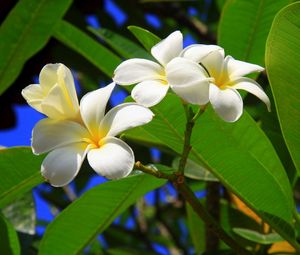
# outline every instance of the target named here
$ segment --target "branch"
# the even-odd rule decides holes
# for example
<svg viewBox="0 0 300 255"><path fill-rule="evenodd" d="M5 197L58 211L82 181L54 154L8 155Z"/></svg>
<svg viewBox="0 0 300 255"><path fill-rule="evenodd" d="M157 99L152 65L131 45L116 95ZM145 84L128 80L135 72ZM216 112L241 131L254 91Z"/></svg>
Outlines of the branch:
<svg viewBox="0 0 300 255"><path fill-rule="evenodd" d="M174 183L175 188L178 190L183 197L187 203L189 203L195 212L206 224L207 228L211 229L214 233L236 252L237 254L242 255L252 255L253 253L245 249L241 246L229 235L225 232L225 231L215 220L206 210L206 208L202 205L189 187L189 186L184 183Z"/></svg>

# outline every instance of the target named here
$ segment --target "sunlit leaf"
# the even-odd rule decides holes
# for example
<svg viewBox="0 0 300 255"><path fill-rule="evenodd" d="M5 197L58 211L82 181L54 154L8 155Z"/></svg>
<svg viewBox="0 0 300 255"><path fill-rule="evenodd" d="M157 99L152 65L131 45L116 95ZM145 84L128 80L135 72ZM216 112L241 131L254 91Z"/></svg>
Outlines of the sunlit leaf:
<svg viewBox="0 0 300 255"><path fill-rule="evenodd" d="M148 175L141 174L114 181L110 181L95 187L86 192L79 198L57 216L55 220L49 225L43 238L40 247L40 254L54 255L59 254L76 254L83 250L85 246L91 242L97 235L105 230L117 216L144 194L164 184L166 180L160 180ZM81 222L80 227L77 224Z"/></svg>
<svg viewBox="0 0 300 255"><path fill-rule="evenodd" d="M295 3L283 9L276 17L273 24L267 41L266 62L267 71L276 106L278 117L284 138L292 158L297 169L298 175L300 174L300 103L300 88L299 84L300 76L300 71L298 67L300 62L300 3Z"/></svg>
<svg viewBox="0 0 300 255"><path fill-rule="evenodd" d="M291 0L250 0L252 1L244 0L228 0L223 8L218 31L218 44L224 48L227 54L232 56L237 59L257 64L264 66L264 57L266 40L275 14L284 6L291 2Z"/></svg>
<svg viewBox="0 0 300 255"><path fill-rule="evenodd" d="M203 165L213 173L227 188L235 193L249 206L253 209L279 233L290 240L290 242L294 242L294 233L292 227L292 213L294 204L292 198L290 185L284 169L272 145L266 136L249 115L245 112L240 120L235 123L225 123L209 108L205 114L199 118L192 135L192 147L190 155L191 159ZM127 132L124 137L140 142L151 144L151 142L165 144L177 154L181 154L184 134L185 120L185 115L179 99L174 95L168 95L158 106L151 108L155 114L154 120L150 123Z"/></svg>
<svg viewBox="0 0 300 255"><path fill-rule="evenodd" d="M52 34L54 26L63 16L72 2L71 0L55 0L51 1L45 0L22 0L17 3L0 27L0 78L0 94L2 94L15 80L21 71L26 61L44 47Z"/></svg>

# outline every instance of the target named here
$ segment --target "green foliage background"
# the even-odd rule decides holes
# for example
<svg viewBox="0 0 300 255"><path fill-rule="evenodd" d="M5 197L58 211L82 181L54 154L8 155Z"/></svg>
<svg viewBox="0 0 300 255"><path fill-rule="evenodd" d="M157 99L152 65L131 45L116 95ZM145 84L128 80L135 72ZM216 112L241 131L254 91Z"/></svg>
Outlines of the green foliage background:
<svg viewBox="0 0 300 255"><path fill-rule="evenodd" d="M193 174L186 179L187 184L196 192L207 190L208 196L200 199L211 214L218 214L217 220L232 238L255 254L271 254L274 243L285 240L290 248L277 248L276 252L300 254L298 241L299 217L296 207L299 199L300 147L300 3L286 0L169 1L149 0L114 1L129 16L124 25L118 26L105 10L103 1L39 0L21 0L17 2L0 3L2 18L0 30L0 80L1 106L12 116L10 109L12 103L20 100L20 92L46 63L62 62L77 72L78 79L84 92L97 88L100 81L109 83L116 66L124 59L136 57L151 59L149 49L160 40L175 30L181 30L184 35L190 35L200 43L218 44L224 48L226 53L237 59L265 66L266 70L257 79L272 100L272 113L268 113L262 104L252 96L244 94L245 108L242 118L237 123L225 123L209 108L199 119L192 136L191 164L187 166ZM160 254L153 244L159 244L171 254L235 254L232 250L218 239L215 250L209 249L209 238L216 239L208 233L205 225L179 195L168 195L170 184L150 176L134 172L133 176L116 181L108 181L91 189L74 200L67 189L51 189L50 193L41 193L58 216L47 227L44 236L34 235L34 226L47 223L35 221L35 211L31 202L31 190L43 181L39 172L43 156L35 157L27 147L0 149L0 250L1 254ZM170 172L177 170L175 161L182 151L185 123L184 111L178 98L170 93L161 103L152 109L156 117L150 124L125 132L122 136L133 148L137 159L146 164L152 162L148 148L154 146L163 152L158 170ZM93 174L86 165L75 181L75 193L79 194ZM258 222L236 206L231 199L231 194L236 194L263 222ZM147 24L145 14L157 14L161 21L161 29L155 29ZM91 14L96 15L101 22L101 29L87 27L84 17ZM147 204L143 196L155 189L154 205ZM126 228L126 221L133 216L135 225L133 229ZM13 118L9 118L0 126L4 128L13 124ZM100 234L105 237L108 247L96 238ZM197 10L198 15L189 15L188 9L192 7ZM212 186L223 189L223 194L213 191ZM164 202L159 198L162 192L168 193ZM188 234L182 235L182 226L188 229ZM112 223L120 215L120 224ZM268 231L263 226L267 224L271 227Z"/></svg>

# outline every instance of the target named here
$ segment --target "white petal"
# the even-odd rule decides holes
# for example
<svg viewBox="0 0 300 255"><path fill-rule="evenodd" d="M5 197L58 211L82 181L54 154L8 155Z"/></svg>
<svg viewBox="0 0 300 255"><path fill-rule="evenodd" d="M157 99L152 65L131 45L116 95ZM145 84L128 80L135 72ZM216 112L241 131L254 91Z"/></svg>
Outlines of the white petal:
<svg viewBox="0 0 300 255"><path fill-rule="evenodd" d="M208 55L206 55L201 61L202 65L208 70L210 76L218 80L219 78L222 74L224 59L224 54L223 50L218 50L210 52Z"/></svg>
<svg viewBox="0 0 300 255"><path fill-rule="evenodd" d="M35 109L40 112L42 111L41 106L41 102L44 96L43 91L39 84L31 84L23 89L21 93L22 93L22 95L25 99L29 105Z"/></svg>
<svg viewBox="0 0 300 255"><path fill-rule="evenodd" d="M235 81L235 85L232 86L233 89L241 89L246 91L256 96L257 97L267 105L268 111L271 111L271 105L270 101L268 97L259 84L254 81L254 80L244 77Z"/></svg>
<svg viewBox="0 0 300 255"><path fill-rule="evenodd" d="M115 136L122 132L131 128L146 124L151 121L154 115L151 110L143 106L139 105L135 103L125 103L117 106L111 109L105 116L101 122L100 127L101 130L108 130L107 136Z"/></svg>
<svg viewBox="0 0 300 255"><path fill-rule="evenodd" d="M186 86L190 84L190 83L195 84L193 83L198 82L201 80L206 80L207 78L207 74L206 72L200 65L193 61L185 58L177 57L172 60L166 67L166 73L167 81L169 82L170 86Z"/></svg>
<svg viewBox="0 0 300 255"><path fill-rule="evenodd" d="M196 81L193 83L189 83L188 85L184 86L173 86L171 87L174 92L180 97L187 102L192 104L203 105L209 102L209 81L207 80L198 80L200 81Z"/></svg>
<svg viewBox="0 0 300 255"><path fill-rule="evenodd" d="M74 119L78 116L79 112L79 107L72 107L74 106L68 102L70 102L67 95L64 92L64 91L63 87L58 85L59 84L55 84L49 91L47 96L41 101L41 106L40 106L42 110L41 112L50 118L59 120L66 119Z"/></svg>
<svg viewBox="0 0 300 255"><path fill-rule="evenodd" d="M121 140L117 138L111 137L107 137L102 140L103 144L100 148L90 150L87 157L90 165L98 174L104 176L109 179L118 179L126 176L132 171L134 164L134 155L132 150L126 143Z"/></svg>
<svg viewBox="0 0 300 255"><path fill-rule="evenodd" d="M236 77L241 77L248 74L255 72L260 72L264 70L264 68L258 65L253 64L242 61L236 60L230 56L227 56L225 62L227 63L227 67L228 73L231 79L238 78Z"/></svg>
<svg viewBox="0 0 300 255"><path fill-rule="evenodd" d="M42 163L41 170L42 175L49 181L52 186L59 187L64 186L71 182L75 178L79 171L88 150L88 147L86 143L77 143L64 147L58 148L49 153Z"/></svg>
<svg viewBox="0 0 300 255"><path fill-rule="evenodd" d="M82 98L80 102L80 106L81 116L85 124L88 128L91 134L92 134L96 135L99 131L99 129L100 123L104 116L107 103L115 86L115 83L112 83L104 87L88 93L84 96Z"/></svg>
<svg viewBox="0 0 300 255"><path fill-rule="evenodd" d="M41 86L43 90L45 95L57 84L61 88L61 92L63 93L66 103L71 105L69 107L78 109L78 101L77 94L75 89L74 80L71 71L64 65L59 63L57 64L48 64L43 67L40 73L39 78L40 86Z"/></svg>
<svg viewBox="0 0 300 255"><path fill-rule="evenodd" d="M142 81L160 79L163 74L164 76L164 69L158 64L150 60L134 58L135 59L130 59L123 62L118 66L114 72L114 76L113 79L117 84L124 85L129 85L137 83Z"/></svg>
<svg viewBox="0 0 300 255"><path fill-rule="evenodd" d="M151 107L159 103L165 96L169 88L169 85L157 80L148 80L150 81L145 81L138 84L134 87L131 94L134 100L138 103L142 105L147 107Z"/></svg>
<svg viewBox="0 0 300 255"><path fill-rule="evenodd" d="M194 44L187 47L181 52L180 56L194 61L198 63L200 63L204 57L208 55L212 52L218 50L216 51L220 51L223 55L224 57L224 50L220 47L216 45L210 45L198 44Z"/></svg>
<svg viewBox="0 0 300 255"><path fill-rule="evenodd" d="M32 134L32 149L35 154L41 154L47 152L56 148L61 147L73 143L80 142L84 141L84 139L89 137L89 133L84 127L79 124L75 122L65 120L63 121L59 121L46 118L38 122L33 129Z"/></svg>
<svg viewBox="0 0 300 255"><path fill-rule="evenodd" d="M176 31L172 33L167 37L154 46L152 47L151 52L155 59L164 66L175 57L178 57L183 48L183 37L180 31Z"/></svg>
<svg viewBox="0 0 300 255"><path fill-rule="evenodd" d="M45 92L46 93L58 82L57 73L57 72L59 68L62 64L46 64L42 69L39 75L39 83L40 83L42 88Z"/></svg>
<svg viewBox="0 0 300 255"><path fill-rule="evenodd" d="M68 102L73 108L78 109L79 107L78 99L75 87L74 80L73 76L69 68L62 64L60 64L58 70L57 69L58 82L60 86L64 89L65 89L66 96L66 100L68 100Z"/></svg>
<svg viewBox="0 0 300 255"><path fill-rule="evenodd" d="M243 103L242 99L240 95L237 91L233 89L229 89L221 90L216 86L214 84L210 84L209 97L211 104L214 109L222 119L228 122L233 122L237 121L240 117L242 113L243 109Z"/></svg>
<svg viewBox="0 0 300 255"><path fill-rule="evenodd" d="M180 97L189 103L201 105L206 104L209 100L209 84L210 78L207 78L207 74L205 70L201 66L195 62L189 59L179 57L175 58L167 65L166 70L167 79L173 91Z"/></svg>

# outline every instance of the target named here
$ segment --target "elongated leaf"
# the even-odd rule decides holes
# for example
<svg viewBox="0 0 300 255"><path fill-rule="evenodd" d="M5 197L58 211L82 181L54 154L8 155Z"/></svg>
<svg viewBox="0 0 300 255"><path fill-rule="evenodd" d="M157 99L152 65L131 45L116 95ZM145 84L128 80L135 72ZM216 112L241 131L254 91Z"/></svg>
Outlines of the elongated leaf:
<svg viewBox="0 0 300 255"><path fill-rule="evenodd" d="M188 204L186 204L187 220L189 230L190 234L196 253L197 254L202 254L205 250L205 224L193 210L191 206Z"/></svg>
<svg viewBox="0 0 300 255"><path fill-rule="evenodd" d="M20 247L18 237L16 232L14 229L12 224L0 213L0 234L1 238L0 239L0 243L1 253L7 255L19 255L20 253Z"/></svg>
<svg viewBox="0 0 300 255"><path fill-rule="evenodd" d="M279 121L285 141L294 163L297 169L298 175L300 174L300 98L300 84L299 86L300 72L298 66L300 62L300 3L295 3L283 9L276 17L273 24L267 41L266 62L267 71L276 106Z"/></svg>
<svg viewBox="0 0 300 255"><path fill-rule="evenodd" d="M4 149L0 150L0 209L11 202L23 193L30 190L37 185L44 181L40 173L40 167L44 156L37 156L33 155L31 149L27 147L14 147L16 148Z"/></svg>
<svg viewBox="0 0 300 255"><path fill-rule="evenodd" d="M113 72L116 67L121 61L121 59L85 33L66 21L61 21L56 27L54 33L54 37L61 42L72 49L80 54L88 60L98 68L105 74L110 77L113 75Z"/></svg>
<svg viewBox="0 0 300 255"><path fill-rule="evenodd" d="M202 164L214 174L227 188L235 193L283 236L293 242L292 216L293 204L290 185L285 172L279 159L269 140L249 115L245 112L240 120L235 123L225 123L209 108L205 114L201 116L193 132L192 139L192 148L190 156L194 161ZM150 143L155 137L154 142L165 143L177 154L181 154L184 134L185 118L184 112L180 104L180 100L174 95L168 95L160 104L152 109L155 114L155 118L150 124L128 131L125 137L130 138L137 141Z"/></svg>
<svg viewBox="0 0 300 255"><path fill-rule="evenodd" d="M135 202L137 198L154 189L164 184L166 180L159 180L151 176L142 174L115 181L106 182L88 191L63 211L57 217L48 227L40 246L40 254L54 255L59 254L77 254L99 233L105 230L117 216L129 206ZM78 227L79 222L83 223Z"/></svg>
<svg viewBox="0 0 300 255"><path fill-rule="evenodd" d="M0 95L13 83L22 69L25 62L36 53L45 46L51 35L55 25L63 16L72 2L71 0L55 0L51 1L45 0L22 0L17 3L0 28L0 91Z"/></svg>
<svg viewBox="0 0 300 255"><path fill-rule="evenodd" d="M225 48L226 53L237 59L261 65L263 66L264 64L265 43L275 14L284 6L291 2L291 0L250 0L252 1L244 0L228 0L223 8L223 9L219 25L218 36L218 44Z"/></svg>
<svg viewBox="0 0 300 255"><path fill-rule="evenodd" d="M262 234L253 230L241 228L233 228L233 231L237 234L248 240L261 244L267 245L270 244L277 242L283 241L282 237L277 234L278 233Z"/></svg>
<svg viewBox="0 0 300 255"><path fill-rule="evenodd" d="M148 51L150 51L152 47L160 41L160 38L158 37L154 34L147 30L137 26L129 26L128 28L133 34Z"/></svg>
<svg viewBox="0 0 300 255"><path fill-rule="evenodd" d="M103 40L111 47L121 56L125 58L139 58L152 59L152 56L145 50L141 47L135 43L124 37L108 29L96 29L92 27L87 28L95 35Z"/></svg>

